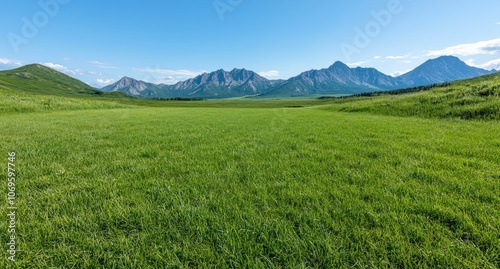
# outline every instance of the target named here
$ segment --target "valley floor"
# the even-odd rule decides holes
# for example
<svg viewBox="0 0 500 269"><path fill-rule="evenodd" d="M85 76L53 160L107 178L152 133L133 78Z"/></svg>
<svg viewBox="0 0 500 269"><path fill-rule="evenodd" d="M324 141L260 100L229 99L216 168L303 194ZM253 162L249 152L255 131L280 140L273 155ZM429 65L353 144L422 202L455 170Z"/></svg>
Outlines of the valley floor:
<svg viewBox="0 0 500 269"><path fill-rule="evenodd" d="M18 234L16 264L20 268L289 268L499 268L500 263L500 126L497 121L466 121L455 119L430 119L341 112L323 108L164 108L124 108L1 114L0 119L0 151L6 168L8 152L16 152ZM0 222L0 241L9 242L6 218ZM0 263L2 268L12 265L5 250ZM0 190L2 197L7 197L7 182ZM0 206L2 212L8 212L5 200Z"/></svg>

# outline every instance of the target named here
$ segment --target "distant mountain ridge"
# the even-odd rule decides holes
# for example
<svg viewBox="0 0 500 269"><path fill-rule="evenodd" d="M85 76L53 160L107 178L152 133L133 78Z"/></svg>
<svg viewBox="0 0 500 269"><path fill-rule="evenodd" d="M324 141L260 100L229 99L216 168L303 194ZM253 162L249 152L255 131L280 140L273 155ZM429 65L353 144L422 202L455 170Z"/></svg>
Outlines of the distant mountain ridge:
<svg viewBox="0 0 500 269"><path fill-rule="evenodd" d="M357 93L369 91L396 89L404 85L401 80L384 74L373 68L350 68L342 62L337 61L327 69L315 70L310 70L288 80L282 85L264 94L265 96L296 95L325 94L334 94Z"/></svg>
<svg viewBox="0 0 500 269"><path fill-rule="evenodd" d="M160 94L162 94L169 97L176 94L191 97L202 97L211 96L221 98L247 96L262 94L275 85L275 82L265 78L252 71L244 69L233 69L232 71L228 72L222 69L220 69L214 72L202 74L196 77L176 84L171 86L164 86Z"/></svg>
<svg viewBox="0 0 500 269"><path fill-rule="evenodd" d="M107 86L101 89L102 91L107 92L120 92L125 93L129 95L136 96L141 96L146 91L151 91L155 88L158 88L158 86L154 84L141 81L131 78L127 77L123 77L122 79L113 84Z"/></svg>
<svg viewBox="0 0 500 269"><path fill-rule="evenodd" d="M408 84L412 86L419 86L437 83L446 82L464 79L495 73L496 69L491 71L469 66L458 58L451 56L443 56L436 59L426 61L425 63L413 70L399 77Z"/></svg>
<svg viewBox="0 0 500 269"><path fill-rule="evenodd" d="M307 71L287 80L269 80L252 71L244 69L234 69L228 72L222 69L209 73L205 73L174 85L157 85L124 77L119 81L102 89L104 91L117 91L136 96L154 98L190 97L201 98L221 98L251 96L261 96L265 97L280 96L300 96L338 94L348 94L388 90L426 85L470 78L495 73L496 69L491 71L469 66L458 58L451 56L443 56L438 58L427 61L410 72L397 77L388 76L374 68L364 68L360 67L352 68L339 61L324 69Z"/></svg>
<svg viewBox="0 0 500 269"><path fill-rule="evenodd" d="M35 64L0 72L1 83L13 84L20 82L23 86L18 88L24 91L43 94L47 91L63 95L97 95L107 92L145 98L224 98L253 96L264 97L286 97L361 93L399 89L471 78L498 72L494 70L490 71L469 66L458 58L450 56L443 56L436 59L429 60L408 73L395 77L384 74L373 68L351 68L339 61L324 69L307 71L287 80L269 80L252 71L244 69L234 69L228 72L222 69L209 73L205 73L174 85L154 84L125 77L114 83L98 90L82 82L43 65Z"/></svg>
<svg viewBox="0 0 500 269"><path fill-rule="evenodd" d="M228 72L222 69L209 73L204 73L188 80L179 82L173 85L158 84L158 85L125 77L114 83L103 88L102 91L107 92L122 92L134 96L150 98L171 98L175 97L198 98L224 98L248 96L255 96L266 92L283 81L277 80L269 80L252 71L244 69L235 69Z"/></svg>

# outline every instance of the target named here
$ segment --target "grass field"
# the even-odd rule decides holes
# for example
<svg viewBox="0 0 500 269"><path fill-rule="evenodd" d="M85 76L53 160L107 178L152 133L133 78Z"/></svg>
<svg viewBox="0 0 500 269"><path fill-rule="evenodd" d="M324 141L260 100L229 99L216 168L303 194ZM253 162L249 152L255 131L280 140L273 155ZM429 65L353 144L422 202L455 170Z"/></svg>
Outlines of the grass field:
<svg viewBox="0 0 500 269"><path fill-rule="evenodd" d="M192 105L220 107L167 107L182 104L177 102L154 103L161 107L135 106L130 103L94 101L61 97L29 96L8 93L13 98L0 101L0 151L6 168L8 152L16 151L17 250L16 263L7 260L8 253L3 251L0 268L500 268L500 123L493 117L467 121L451 115L445 117L438 113L416 117L366 108L369 101L365 99L314 101L268 101L259 108L259 101L203 101ZM0 225L0 241L9 242L6 215ZM26 101L33 109L15 110L19 95L31 99ZM46 97L61 106L46 107L41 101ZM8 185L5 180L0 192L6 198ZM410 98L406 96L385 98L395 107L394 98ZM5 215L9 212L6 202L0 205ZM373 104L382 103L383 97L376 97ZM436 92L414 93L431 96ZM75 103L71 109L64 102Z"/></svg>

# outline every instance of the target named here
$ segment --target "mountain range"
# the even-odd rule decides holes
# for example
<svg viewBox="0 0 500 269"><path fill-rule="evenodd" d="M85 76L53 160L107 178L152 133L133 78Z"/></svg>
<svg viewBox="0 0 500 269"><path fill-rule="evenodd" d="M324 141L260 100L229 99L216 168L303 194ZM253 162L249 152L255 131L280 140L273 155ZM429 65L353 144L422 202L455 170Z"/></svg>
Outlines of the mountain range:
<svg viewBox="0 0 500 269"><path fill-rule="evenodd" d="M495 73L496 69L491 71L469 66L458 58L451 56L443 56L438 58L427 61L413 70L398 77L393 77L385 74L374 68L352 68L339 61L327 68L319 70L312 70L304 72L287 80L269 80L252 71L244 69L234 69L230 72L221 69L210 73L204 73L194 78L171 85L161 84L157 85L125 77L115 83L100 89L106 92L122 92L134 96L150 98L223 98L249 96L273 97L278 96L288 97L295 96L346 94L389 90L419 86L470 78Z"/></svg>
<svg viewBox="0 0 500 269"><path fill-rule="evenodd" d="M205 73L191 79L180 82L174 85L154 84L125 77L115 83L98 90L78 80L45 66L37 64L28 65L15 69L0 72L0 88L14 89L25 92L40 94L54 94L68 96L130 96L148 98L223 98L249 96L260 97L282 97L347 94L381 91L406 88L470 78L497 72L496 70L486 70L469 66L456 57L444 56L426 62L412 71L397 77L388 76L373 68L351 68L341 62L336 62L328 68L304 72L287 80L269 80L252 71L244 69L234 69L229 72L221 69L210 73Z"/></svg>

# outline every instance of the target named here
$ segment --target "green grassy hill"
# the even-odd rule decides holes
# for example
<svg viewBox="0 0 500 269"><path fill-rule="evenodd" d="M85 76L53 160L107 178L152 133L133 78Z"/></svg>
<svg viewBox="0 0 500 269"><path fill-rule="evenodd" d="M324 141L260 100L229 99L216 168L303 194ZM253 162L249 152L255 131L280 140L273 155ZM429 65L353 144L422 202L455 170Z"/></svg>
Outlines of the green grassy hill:
<svg viewBox="0 0 500 269"><path fill-rule="evenodd" d="M88 97L93 96L122 97L126 97L126 95L121 93L105 93L94 88L80 81L62 73L45 66L37 64L31 64L15 69L0 72L0 89L9 90L9 91L33 94L42 95L50 95L70 97Z"/></svg>
<svg viewBox="0 0 500 269"><path fill-rule="evenodd" d="M499 73L470 79L437 85L392 91L364 94L342 99L337 99L333 105L321 108L329 110L352 112L365 112L388 115L399 116L414 116L430 118L457 118L469 120L473 119L486 120L500 120L500 73Z"/></svg>
<svg viewBox="0 0 500 269"><path fill-rule="evenodd" d="M98 109L107 108L131 108L130 104L126 104L126 100L132 99L121 93L104 93L95 89L84 83L52 69L41 65L34 64L12 70L0 72L0 113L37 112L64 110Z"/></svg>
<svg viewBox="0 0 500 269"><path fill-rule="evenodd" d="M12 70L4 71L0 72L0 87L20 92L35 94L68 96L82 95L86 96L100 93L99 91L84 83L50 68L36 64L32 64Z"/></svg>

